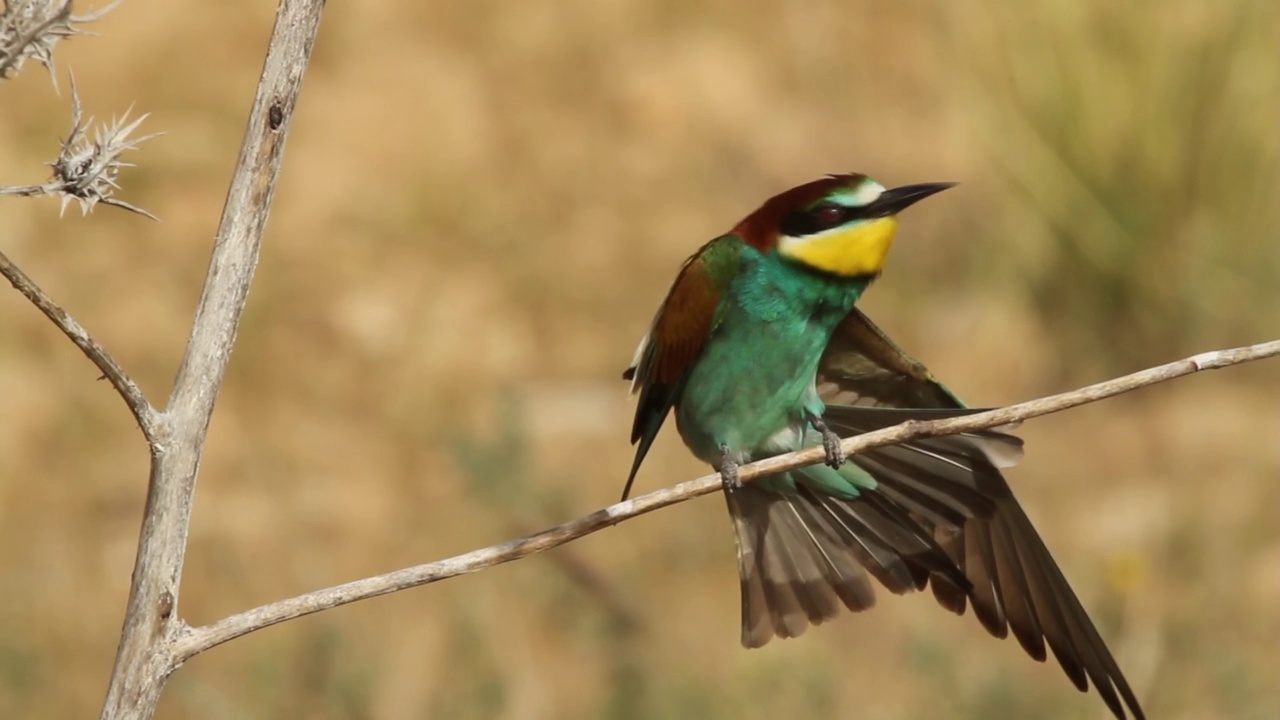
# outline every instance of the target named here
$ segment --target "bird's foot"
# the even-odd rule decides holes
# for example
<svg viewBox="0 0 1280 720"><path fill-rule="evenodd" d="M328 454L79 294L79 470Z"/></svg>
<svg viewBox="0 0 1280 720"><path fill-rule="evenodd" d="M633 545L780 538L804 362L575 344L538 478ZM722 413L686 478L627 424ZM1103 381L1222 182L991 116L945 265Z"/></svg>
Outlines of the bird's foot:
<svg viewBox="0 0 1280 720"><path fill-rule="evenodd" d="M721 449L722 457L719 469L723 487L726 492L732 492L742 488L742 483L738 474L739 463L733 459L729 450L728 446L721 445Z"/></svg>
<svg viewBox="0 0 1280 720"><path fill-rule="evenodd" d="M812 427L822 435L823 446L826 456L825 462L828 466L837 469L846 462L847 458L841 444L841 439L837 434L830 430L820 416L810 413L808 420Z"/></svg>

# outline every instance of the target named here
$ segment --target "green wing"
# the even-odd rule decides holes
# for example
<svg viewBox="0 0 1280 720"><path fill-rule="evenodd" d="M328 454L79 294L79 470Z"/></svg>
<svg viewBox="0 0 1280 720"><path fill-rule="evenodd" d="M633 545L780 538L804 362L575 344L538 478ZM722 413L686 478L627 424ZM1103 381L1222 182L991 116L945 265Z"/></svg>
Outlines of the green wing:
<svg viewBox="0 0 1280 720"><path fill-rule="evenodd" d="M827 404L854 406L900 408L964 408L964 404L932 376L924 365L906 354L859 310L855 308L837 328L819 364L816 383L819 394Z"/></svg>

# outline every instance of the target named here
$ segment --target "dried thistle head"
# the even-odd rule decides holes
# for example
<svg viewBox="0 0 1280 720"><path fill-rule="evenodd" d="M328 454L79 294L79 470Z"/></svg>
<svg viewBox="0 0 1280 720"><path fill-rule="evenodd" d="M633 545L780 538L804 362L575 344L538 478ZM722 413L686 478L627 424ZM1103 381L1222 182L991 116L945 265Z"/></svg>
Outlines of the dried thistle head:
<svg viewBox="0 0 1280 720"><path fill-rule="evenodd" d="M27 196L56 195L61 197L60 215L73 200L79 203L82 214L88 214L99 203L118 207L155 219L154 215L114 196L119 187L117 179L121 169L134 166L120 158L123 153L135 149L142 143L164 133L155 133L134 137L133 134L149 114L130 119L128 110L120 117L95 126L92 118L85 120L73 75L71 79L72 109L72 126L69 136L62 141L57 159L47 164L52 168L52 179L40 185L0 187L0 196Z"/></svg>
<svg viewBox="0 0 1280 720"><path fill-rule="evenodd" d="M54 186L52 193L61 195L61 214L72 200L78 201L82 214L88 214L98 202L123 208L156 219L152 214L115 197L114 192L120 188L116 180L121 168L134 166L119 157L126 151L134 149L143 142L162 134L156 133L135 137L130 136L150 114L144 114L130 121L128 116L131 108L118 118L93 128L93 139L89 140L88 131L93 124L93 119L84 120L73 77L71 82L72 90L72 126L70 134L62 143L59 157L49 164L53 170L53 177L48 186Z"/></svg>
<svg viewBox="0 0 1280 720"><path fill-rule="evenodd" d="M123 208L156 219L152 214L113 196L119 188L117 178L121 169L133 165L122 160L120 155L159 134L131 137L147 115L130 120L128 110L120 117L94 127L92 118L84 120L79 96L72 76L72 127L69 136L62 142L58 158L50 164L54 177L42 185L0 187L0 196L57 195L61 197L61 214L72 200L78 201L83 214L90 212L98 202ZM116 0L86 15L72 15L71 0L0 0L0 80L18 74L27 59L33 59L46 67L57 89L53 63L53 49L61 39L90 33L77 26L99 19L118 5Z"/></svg>
<svg viewBox="0 0 1280 720"><path fill-rule="evenodd" d="M63 38L92 34L77 26L97 20L116 7L121 0L116 0L101 8L84 15L72 15L71 0L5 0L3 9L0 13L0 80L17 74L27 59L33 59L45 66L56 89L57 85L54 69L53 48Z"/></svg>

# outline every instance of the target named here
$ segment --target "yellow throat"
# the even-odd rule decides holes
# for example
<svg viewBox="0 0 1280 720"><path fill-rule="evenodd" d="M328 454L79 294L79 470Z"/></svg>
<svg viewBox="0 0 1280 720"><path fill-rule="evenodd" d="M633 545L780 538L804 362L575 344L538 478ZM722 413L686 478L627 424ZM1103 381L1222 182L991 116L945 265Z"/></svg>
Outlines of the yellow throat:
<svg viewBox="0 0 1280 720"><path fill-rule="evenodd" d="M841 276L851 277L878 274L882 269L896 233L897 221L891 216L857 223L804 237L783 236L779 243L779 253L783 256L817 270Z"/></svg>

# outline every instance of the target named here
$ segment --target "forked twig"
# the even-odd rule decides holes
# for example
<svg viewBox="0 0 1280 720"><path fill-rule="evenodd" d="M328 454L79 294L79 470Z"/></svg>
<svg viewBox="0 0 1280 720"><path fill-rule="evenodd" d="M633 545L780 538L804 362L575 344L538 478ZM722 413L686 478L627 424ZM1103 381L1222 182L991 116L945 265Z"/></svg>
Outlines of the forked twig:
<svg viewBox="0 0 1280 720"><path fill-rule="evenodd" d="M174 640L186 631L179 617L179 591L186 551L197 472L215 400L224 377L258 257L283 156L285 141L325 4L324 0L281 0L223 213L187 347L163 416L159 437L152 442L152 462L142 526L122 633L101 720L145 719L153 716L164 684L176 664L173 659Z"/></svg>
<svg viewBox="0 0 1280 720"><path fill-rule="evenodd" d="M154 440L158 414L139 387L109 353L81 325L7 257L4 253L0 250L0 274L4 277L72 341L95 365L110 382L128 406L148 442Z"/></svg>

